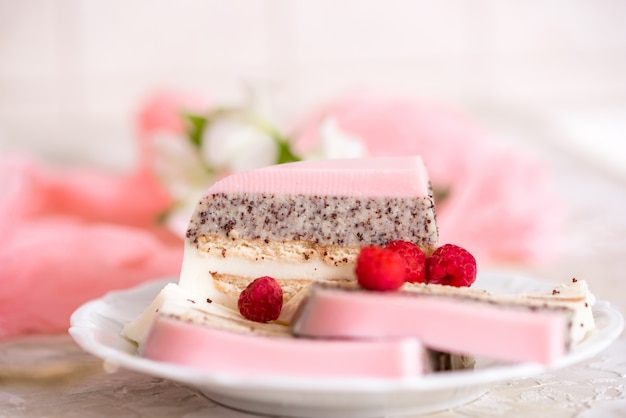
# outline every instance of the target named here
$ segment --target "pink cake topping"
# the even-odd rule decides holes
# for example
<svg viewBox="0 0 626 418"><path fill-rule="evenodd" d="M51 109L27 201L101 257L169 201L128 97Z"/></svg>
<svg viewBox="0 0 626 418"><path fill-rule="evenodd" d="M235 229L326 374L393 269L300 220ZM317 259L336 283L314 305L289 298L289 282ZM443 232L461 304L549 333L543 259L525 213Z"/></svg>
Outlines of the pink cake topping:
<svg viewBox="0 0 626 418"><path fill-rule="evenodd" d="M355 339L414 337L420 339L425 346L443 351L457 352L511 362L529 361L549 364L563 355L569 346L568 310L536 310L523 306L509 306L496 303L482 303L475 300L414 294L331 289L318 286L307 298L304 306L292 321L292 331L299 336L326 338L346 338Z"/></svg>
<svg viewBox="0 0 626 418"><path fill-rule="evenodd" d="M209 189L209 193L244 193L293 194L327 196L357 196L414 197L427 196L429 192L429 179L421 157L416 156L406 157L378 157L353 159L315 160L271 166L257 170L238 173L230 176L218 182Z"/></svg>
<svg viewBox="0 0 626 418"><path fill-rule="evenodd" d="M398 378L417 377L425 372L424 349L417 340L411 338L374 341L340 341L304 340L285 337L272 337L238 333L190 323L161 316L155 321L145 345L143 356L154 360L173 363L215 373L241 374L254 377L281 376Z"/></svg>

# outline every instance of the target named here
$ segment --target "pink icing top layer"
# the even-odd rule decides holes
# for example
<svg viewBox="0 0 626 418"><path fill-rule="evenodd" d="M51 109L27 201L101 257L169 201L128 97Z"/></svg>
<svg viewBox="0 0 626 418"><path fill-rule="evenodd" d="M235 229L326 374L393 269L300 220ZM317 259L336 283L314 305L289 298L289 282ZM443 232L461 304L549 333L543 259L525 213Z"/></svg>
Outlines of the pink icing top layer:
<svg viewBox="0 0 626 418"><path fill-rule="evenodd" d="M421 157L416 156L406 157L381 157L327 160L313 160L272 166L260 169L237 173L219 181L208 190L208 194L228 192L295 194L330 196L403 197L416 197L427 196L429 192L429 179Z"/></svg>
<svg viewBox="0 0 626 418"><path fill-rule="evenodd" d="M523 307L509 307L502 305L453 298L357 291L346 291L318 288L307 299L306 305L292 321L292 330L296 335L326 338L417 337L427 347L440 350L486 357L497 360L516 362L527 361L549 364L560 357L566 352L569 340L567 311L536 311Z"/></svg>
<svg viewBox="0 0 626 418"><path fill-rule="evenodd" d="M398 378L416 377L422 375L425 369L423 347L416 339L410 338L368 342L364 341L321 341L242 334L189 323L165 317L158 317L144 346L143 356L154 360L173 363L215 373L241 374L254 377L269 376L342 377Z"/></svg>

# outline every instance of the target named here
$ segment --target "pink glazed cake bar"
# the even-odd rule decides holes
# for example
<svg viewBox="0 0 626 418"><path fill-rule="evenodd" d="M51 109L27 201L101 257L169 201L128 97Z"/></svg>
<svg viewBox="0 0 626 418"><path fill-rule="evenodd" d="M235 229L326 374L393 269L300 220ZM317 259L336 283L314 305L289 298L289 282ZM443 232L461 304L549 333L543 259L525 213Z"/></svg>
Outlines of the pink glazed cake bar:
<svg viewBox="0 0 626 418"><path fill-rule="evenodd" d="M405 284L402 291L389 293L365 291L353 283L316 284L305 298L290 325L294 335L310 338L371 340L416 337L426 346L446 352L460 352L470 355L507 362L521 362L526 361L551 364L568 352L572 345L584 338L595 327L591 307L593 300L585 281L576 280L548 291L523 295L497 295L479 290L437 285Z"/></svg>
<svg viewBox="0 0 626 418"><path fill-rule="evenodd" d="M274 323L260 323L247 320L233 310L214 303L208 304L201 296L195 297L171 282L163 289L141 318L125 327L125 334L139 342L140 354L152 360L176 364L213 373L256 377L272 375L276 376L339 377L404 378L417 377L432 369L429 353L416 338L391 339L376 341L329 341L294 338L286 326Z"/></svg>

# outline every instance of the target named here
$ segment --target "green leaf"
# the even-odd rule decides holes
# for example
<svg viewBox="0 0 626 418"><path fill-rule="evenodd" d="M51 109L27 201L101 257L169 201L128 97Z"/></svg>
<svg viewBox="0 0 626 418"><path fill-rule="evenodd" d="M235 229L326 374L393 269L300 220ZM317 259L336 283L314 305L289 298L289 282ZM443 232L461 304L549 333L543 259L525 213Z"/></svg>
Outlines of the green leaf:
<svg viewBox="0 0 626 418"><path fill-rule="evenodd" d="M278 149L278 153L277 164L281 164L285 163L296 162L301 160L301 158L294 154L291 149L289 141L284 138L275 136L274 137L276 140Z"/></svg>
<svg viewBox="0 0 626 418"><path fill-rule="evenodd" d="M197 148L201 148L202 142L203 134L207 124L208 120L206 117L198 115L186 113L184 116L188 123L187 135L192 144L194 144Z"/></svg>

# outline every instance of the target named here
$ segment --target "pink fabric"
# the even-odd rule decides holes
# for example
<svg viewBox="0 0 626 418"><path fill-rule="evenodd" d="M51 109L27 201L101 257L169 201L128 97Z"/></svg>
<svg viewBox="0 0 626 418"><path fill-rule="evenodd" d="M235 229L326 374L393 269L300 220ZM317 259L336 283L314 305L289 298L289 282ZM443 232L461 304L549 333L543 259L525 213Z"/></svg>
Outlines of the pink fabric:
<svg viewBox="0 0 626 418"><path fill-rule="evenodd" d="M0 229L3 233L0 254L0 338L39 332L62 332L67 329L70 315L79 305L114 289L126 288L148 280L177 275L182 258L182 243L180 239L154 226L156 217L167 208L169 200L145 174L116 177L85 170L78 170L62 173L23 157L5 156L0 159Z"/></svg>
<svg viewBox="0 0 626 418"><path fill-rule="evenodd" d="M184 109L197 109L201 100L176 93L163 92L149 98L141 109L137 118L140 159L136 173L120 176L109 175L93 169L63 170L45 166L38 161L21 156L0 156L0 229L2 236L0 257L0 339L30 333L63 332L68 328L70 315L81 304L114 289L128 288L145 281L178 275L182 260L182 239L158 226L158 218L172 203L169 195L156 179L152 168L153 154L151 143L152 135L158 131L181 135L184 128L180 112Z"/></svg>
<svg viewBox="0 0 626 418"><path fill-rule="evenodd" d="M342 131L359 136L365 143L369 154L377 156L419 154L423 157L434 188L448 191L447 199L437 202L437 212L441 243L453 243L469 249L481 264L509 261L527 263L538 263L549 259L557 252L559 232L564 216L564 207L551 181L551 173L541 161L516 149L503 147L491 138L489 133L465 114L445 104L369 94L355 94L328 104L300 124L296 144L297 151L301 153L313 147L317 139L319 123L325 118L333 117Z"/></svg>
<svg viewBox="0 0 626 418"><path fill-rule="evenodd" d="M313 147L317 140L319 123L326 117L333 117L341 129L358 137L364 141L369 153L374 156L385 156L419 154L424 158L431 180L437 184L452 184L466 173L471 156L477 152L476 145L484 141L487 133L466 115L445 104L369 94L356 94L336 101L321 108L300 124L295 146L298 152L302 153Z"/></svg>

